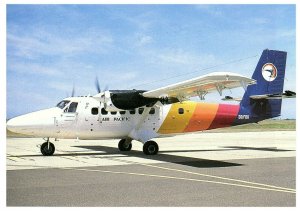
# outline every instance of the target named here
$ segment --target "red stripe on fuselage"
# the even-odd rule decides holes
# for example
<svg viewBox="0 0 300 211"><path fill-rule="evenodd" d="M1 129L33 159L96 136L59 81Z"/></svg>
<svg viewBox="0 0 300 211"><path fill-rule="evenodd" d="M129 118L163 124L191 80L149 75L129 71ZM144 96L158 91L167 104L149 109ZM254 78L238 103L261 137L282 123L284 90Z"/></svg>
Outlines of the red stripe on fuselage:
<svg viewBox="0 0 300 211"><path fill-rule="evenodd" d="M240 106L238 105L219 104L219 106L215 118L212 123L208 129L213 129L218 128L231 126L237 115L239 111Z"/></svg>

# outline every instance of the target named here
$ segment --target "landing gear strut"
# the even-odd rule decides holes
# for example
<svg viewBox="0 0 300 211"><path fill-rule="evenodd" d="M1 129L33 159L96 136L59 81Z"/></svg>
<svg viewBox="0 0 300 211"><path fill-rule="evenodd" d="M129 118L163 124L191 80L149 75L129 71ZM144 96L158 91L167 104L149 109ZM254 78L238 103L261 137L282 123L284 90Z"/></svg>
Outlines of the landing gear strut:
<svg viewBox="0 0 300 211"><path fill-rule="evenodd" d="M154 141L150 141L152 140L148 141L145 144L144 142L143 151L146 155L156 155L158 153L159 149L158 144Z"/></svg>
<svg viewBox="0 0 300 211"><path fill-rule="evenodd" d="M55 147L54 144L49 141L49 138L48 138L45 140L47 141L42 144L40 149L42 154L45 156L49 156L53 155L55 151Z"/></svg>
<svg viewBox="0 0 300 211"><path fill-rule="evenodd" d="M119 142L118 147L120 151L130 151L132 147L132 143L130 142L133 140L125 139L121 139Z"/></svg>

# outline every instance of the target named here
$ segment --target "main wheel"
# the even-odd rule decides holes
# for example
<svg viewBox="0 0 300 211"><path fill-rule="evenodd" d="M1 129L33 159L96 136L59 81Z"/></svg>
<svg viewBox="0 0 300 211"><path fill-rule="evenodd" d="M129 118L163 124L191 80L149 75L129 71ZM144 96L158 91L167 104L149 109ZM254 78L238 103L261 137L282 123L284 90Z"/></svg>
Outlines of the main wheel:
<svg viewBox="0 0 300 211"><path fill-rule="evenodd" d="M132 143L127 141L126 143L126 139L121 139L119 142L118 147L120 151L130 151L132 147Z"/></svg>
<svg viewBox="0 0 300 211"><path fill-rule="evenodd" d="M144 144L143 148L143 152L147 155L156 155L158 153L159 149L158 144L154 141L148 141Z"/></svg>
<svg viewBox="0 0 300 211"><path fill-rule="evenodd" d="M49 142L49 145L48 142L46 142L42 144L41 147L41 153L45 156L49 156L53 155L55 151L55 147L53 143Z"/></svg>

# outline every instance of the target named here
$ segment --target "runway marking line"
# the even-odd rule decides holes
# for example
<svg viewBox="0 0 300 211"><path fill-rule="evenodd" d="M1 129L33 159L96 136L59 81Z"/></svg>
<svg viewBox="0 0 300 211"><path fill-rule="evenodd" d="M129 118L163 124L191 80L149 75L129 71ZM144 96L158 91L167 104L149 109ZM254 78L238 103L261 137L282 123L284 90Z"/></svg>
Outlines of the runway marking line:
<svg viewBox="0 0 300 211"><path fill-rule="evenodd" d="M220 184L225 185L242 187L254 189L265 190L280 192L291 193L296 194L296 192L294 191L279 189L270 188L253 186L247 185L237 184L233 183L223 182L208 180L194 179L190 178L178 177L162 175L148 174L132 172L111 171L106 170L86 169L80 169L64 167L61 167L56 169L61 169L79 171L97 172L106 173L118 174L133 175L138 176L155 177L159 178L172 179L190 181L200 182L209 183Z"/></svg>
<svg viewBox="0 0 300 211"><path fill-rule="evenodd" d="M19 162L20 160L23 161L34 161L34 159L29 158L25 158L9 154L7 154L6 157L6 159L11 160L15 162Z"/></svg>
<svg viewBox="0 0 300 211"><path fill-rule="evenodd" d="M217 176L204 174L200 173L183 170L171 168L158 166L150 164L138 163L139 162L129 161L124 161L119 159L113 158L110 159L114 160L128 163L141 165L149 167L157 168L165 170L174 171L190 174L202 176L207 177L224 180L232 181L237 182L254 185L267 187L272 188L286 190L291 191L295 191L297 190L293 189L282 187L271 185L260 183L255 182L251 182L243 180L229 178Z"/></svg>

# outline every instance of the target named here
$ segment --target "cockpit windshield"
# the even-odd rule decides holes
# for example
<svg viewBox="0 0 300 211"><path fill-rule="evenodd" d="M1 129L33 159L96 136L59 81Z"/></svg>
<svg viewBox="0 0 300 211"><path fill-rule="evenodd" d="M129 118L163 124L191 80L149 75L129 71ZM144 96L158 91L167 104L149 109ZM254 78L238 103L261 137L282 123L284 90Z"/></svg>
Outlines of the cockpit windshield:
<svg viewBox="0 0 300 211"><path fill-rule="evenodd" d="M57 107L61 109L62 109L71 101L66 100L62 100L64 101L59 102L56 107Z"/></svg>

